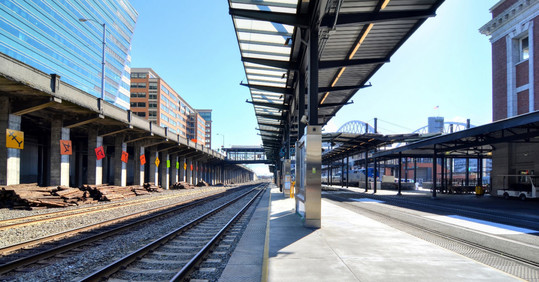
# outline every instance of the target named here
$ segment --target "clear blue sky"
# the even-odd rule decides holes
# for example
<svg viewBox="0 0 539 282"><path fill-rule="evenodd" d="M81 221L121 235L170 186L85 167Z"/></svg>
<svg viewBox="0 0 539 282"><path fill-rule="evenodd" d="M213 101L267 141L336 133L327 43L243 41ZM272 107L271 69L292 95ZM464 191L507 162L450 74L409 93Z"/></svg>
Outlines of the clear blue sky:
<svg viewBox="0 0 539 282"><path fill-rule="evenodd" d="M379 132L387 134L409 132L426 125L428 116L444 116L446 121L464 121L469 117L473 126L492 122L492 100L491 49L489 39L477 30L491 19L489 9L499 0L446 0L438 10L436 17L428 19L380 70L371 79L372 87L359 90L352 99L354 103L343 108L326 126L326 132L335 131L349 120L359 120L371 123L375 117L379 119ZM132 43L132 67L150 67L155 71L183 97L194 108L213 109L212 148L216 149L223 144L223 137L215 134L224 134L225 146L236 145L260 145L261 140L256 131L257 124L252 105L244 102L251 97L248 89L238 84L246 80L232 21L228 11L228 2L223 0L218 1L130 0L139 14Z"/></svg>

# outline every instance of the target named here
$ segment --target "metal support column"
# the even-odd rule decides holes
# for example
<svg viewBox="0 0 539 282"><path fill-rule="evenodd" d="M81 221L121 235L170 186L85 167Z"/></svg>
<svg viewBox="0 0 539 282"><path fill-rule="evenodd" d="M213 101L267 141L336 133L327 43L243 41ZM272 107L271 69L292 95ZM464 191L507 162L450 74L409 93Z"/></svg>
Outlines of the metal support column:
<svg viewBox="0 0 539 282"><path fill-rule="evenodd" d="M396 195L402 195L401 192L401 185L402 163L402 154L403 153L399 152L398 165L398 172L399 170L398 177L398 194Z"/></svg>
<svg viewBox="0 0 539 282"><path fill-rule="evenodd" d="M433 180L432 185L432 197L435 198L436 198L436 190L437 172L437 158L436 145L434 145L433 157L432 164L433 164L432 175Z"/></svg>

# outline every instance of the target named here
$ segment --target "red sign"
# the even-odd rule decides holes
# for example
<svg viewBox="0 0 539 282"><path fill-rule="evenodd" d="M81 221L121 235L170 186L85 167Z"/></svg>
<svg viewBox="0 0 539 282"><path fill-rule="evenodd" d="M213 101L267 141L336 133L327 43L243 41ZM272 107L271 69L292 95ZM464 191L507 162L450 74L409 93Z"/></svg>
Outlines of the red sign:
<svg viewBox="0 0 539 282"><path fill-rule="evenodd" d="M140 161L141 165L144 165L146 163L146 159L144 154L140 156Z"/></svg>
<svg viewBox="0 0 539 282"><path fill-rule="evenodd" d="M191 163L190 168L191 172L193 169L193 165Z"/></svg>
<svg viewBox="0 0 539 282"><path fill-rule="evenodd" d="M123 151L122 150L122 154L121 158L122 162L126 163L128 162L128 158L129 154L127 152Z"/></svg>
<svg viewBox="0 0 539 282"><path fill-rule="evenodd" d="M71 140L60 140L60 154L63 155L72 155L72 144Z"/></svg>
<svg viewBox="0 0 539 282"><path fill-rule="evenodd" d="M101 160L101 159L105 158L105 154L103 146L99 146L101 147L95 148L95 151L97 160Z"/></svg>

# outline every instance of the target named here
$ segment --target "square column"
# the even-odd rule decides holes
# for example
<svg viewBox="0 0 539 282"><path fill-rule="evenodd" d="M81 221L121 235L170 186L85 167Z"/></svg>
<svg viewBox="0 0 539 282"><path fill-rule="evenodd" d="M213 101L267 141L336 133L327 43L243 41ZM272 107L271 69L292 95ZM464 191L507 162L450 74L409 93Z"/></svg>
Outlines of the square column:
<svg viewBox="0 0 539 282"><path fill-rule="evenodd" d="M187 167L186 168L186 182L190 184L193 184L192 178L193 174L192 167L192 158L191 160L190 158L186 160Z"/></svg>
<svg viewBox="0 0 539 282"><path fill-rule="evenodd" d="M149 182L154 184L157 186L159 185L159 181L158 174L159 176L158 166L156 166L155 162L158 157L158 152L157 152L155 147L151 147L150 149L149 158Z"/></svg>
<svg viewBox="0 0 539 282"><path fill-rule="evenodd" d="M49 159L50 169L50 177L49 186L57 186L59 185L69 187L69 182L70 155L61 155L60 140L70 140L70 129L62 127L63 123L62 119L56 118L51 121L50 149L50 155Z"/></svg>
<svg viewBox="0 0 539 282"><path fill-rule="evenodd" d="M170 159L171 159L171 180L174 184L175 183L179 181L179 166L177 169L176 164L177 164L179 160L178 160L179 158L177 154L173 155L172 155Z"/></svg>
<svg viewBox="0 0 539 282"><path fill-rule="evenodd" d="M127 144L123 142L124 140L124 135L119 135L115 137L114 158L114 185L123 187L126 186L127 176L127 164L121 160L122 155L122 151L127 151Z"/></svg>
<svg viewBox="0 0 539 282"><path fill-rule="evenodd" d="M179 181L185 182L185 175L186 175L184 167L185 163L185 158L179 156L180 167L179 168Z"/></svg>
<svg viewBox="0 0 539 282"><path fill-rule="evenodd" d="M134 154L133 159L134 157L134 185L140 185L142 186L144 182L144 165L141 164L140 160L140 156L144 155L144 147L137 144L135 144L134 150Z"/></svg>
<svg viewBox="0 0 539 282"><path fill-rule="evenodd" d="M161 185L163 189L167 189L168 190L170 185L169 184L170 179L169 168L167 168L167 161L170 161L168 151L163 151L161 154L161 158L160 160L161 162L159 166L159 174L161 178Z"/></svg>
<svg viewBox="0 0 539 282"><path fill-rule="evenodd" d="M99 147L103 145L103 137L98 136L97 129L92 128L88 132L88 155L87 178L87 184L96 185L102 185L102 179L103 165L102 160L97 160L95 152L95 148Z"/></svg>
<svg viewBox="0 0 539 282"><path fill-rule="evenodd" d="M20 184L20 149L6 148L6 138L2 136L0 139L0 185L11 185ZM6 134L6 129L21 130L21 117L9 114L10 104L8 97L0 97L0 134Z"/></svg>

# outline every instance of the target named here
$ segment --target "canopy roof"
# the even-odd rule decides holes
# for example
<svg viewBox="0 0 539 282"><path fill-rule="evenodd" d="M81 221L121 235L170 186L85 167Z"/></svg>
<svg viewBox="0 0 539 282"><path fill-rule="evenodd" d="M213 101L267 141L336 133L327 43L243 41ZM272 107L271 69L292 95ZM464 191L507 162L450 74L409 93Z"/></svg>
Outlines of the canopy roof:
<svg viewBox="0 0 539 282"><path fill-rule="evenodd" d="M285 131L290 132L290 142L294 143L298 135L298 120L297 106L298 70L306 67L304 58L308 51L308 44L303 40L311 27L315 25L319 28L318 97L318 110L317 125L324 125L346 104L359 89L369 86L368 81L384 63L389 62L390 58L398 49L428 17L434 16L437 8L442 4L444 0L330 0L326 1L270 0L228 0L247 80L243 85L249 87L256 116L258 122L263 144L269 159L274 158L285 142ZM314 7L320 7L320 15L313 15Z"/></svg>

